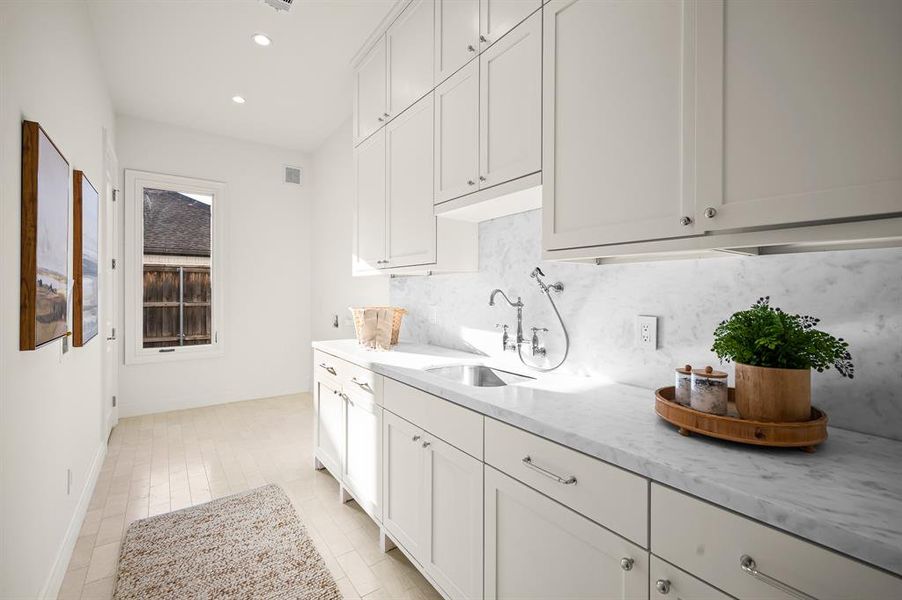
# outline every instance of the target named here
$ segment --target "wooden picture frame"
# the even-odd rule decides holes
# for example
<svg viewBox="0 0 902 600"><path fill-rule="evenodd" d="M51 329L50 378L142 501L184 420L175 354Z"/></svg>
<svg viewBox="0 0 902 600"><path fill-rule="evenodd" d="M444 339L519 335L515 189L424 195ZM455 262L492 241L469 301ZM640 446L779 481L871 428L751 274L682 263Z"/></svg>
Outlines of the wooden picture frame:
<svg viewBox="0 0 902 600"><path fill-rule="evenodd" d="M22 139L20 307L20 351L34 350L68 334L68 299L69 163L39 124L31 121L22 121Z"/></svg>
<svg viewBox="0 0 902 600"><path fill-rule="evenodd" d="M73 170L73 289L72 293L73 335L73 346L81 347L96 336L99 330L99 193L81 170Z"/></svg>

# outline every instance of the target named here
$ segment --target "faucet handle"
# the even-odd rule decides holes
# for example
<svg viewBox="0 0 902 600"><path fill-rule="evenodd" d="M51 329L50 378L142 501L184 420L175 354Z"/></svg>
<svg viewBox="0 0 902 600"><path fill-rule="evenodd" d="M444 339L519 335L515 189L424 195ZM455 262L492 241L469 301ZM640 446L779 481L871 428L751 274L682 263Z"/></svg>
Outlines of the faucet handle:
<svg viewBox="0 0 902 600"><path fill-rule="evenodd" d="M507 324L497 323L495 325L496 328L502 328L504 332L508 332L507 331L509 327Z"/></svg>
<svg viewBox="0 0 902 600"><path fill-rule="evenodd" d="M546 332L550 331L548 329L543 327L544 328L536 327L532 327L531 330L533 333L534 334L537 332L541 331L542 332Z"/></svg>

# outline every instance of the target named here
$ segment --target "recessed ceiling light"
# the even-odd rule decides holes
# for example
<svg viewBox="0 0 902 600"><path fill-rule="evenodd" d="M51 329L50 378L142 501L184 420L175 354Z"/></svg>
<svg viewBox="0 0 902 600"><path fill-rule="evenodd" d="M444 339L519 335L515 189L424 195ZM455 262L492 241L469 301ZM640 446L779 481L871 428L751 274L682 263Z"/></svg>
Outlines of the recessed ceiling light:
<svg viewBox="0 0 902 600"><path fill-rule="evenodd" d="M262 33L257 33L252 36L252 40L257 44L264 47L272 45L272 40L266 35Z"/></svg>
<svg viewBox="0 0 902 600"><path fill-rule="evenodd" d="M243 104L246 102L245 98L239 95L237 95L232 97L232 101L238 104Z"/></svg>

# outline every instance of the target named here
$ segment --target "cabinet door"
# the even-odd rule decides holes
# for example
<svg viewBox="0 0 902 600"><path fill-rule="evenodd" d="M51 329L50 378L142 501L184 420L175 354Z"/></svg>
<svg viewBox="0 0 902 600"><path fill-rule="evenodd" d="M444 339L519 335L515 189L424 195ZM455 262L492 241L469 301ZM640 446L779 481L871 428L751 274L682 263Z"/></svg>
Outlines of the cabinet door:
<svg viewBox="0 0 902 600"><path fill-rule="evenodd" d="M646 551L526 486L486 465L485 470L485 599L490 600L512 598L544 600L550 598L648 599L648 555ZM620 564L626 558L628 570Z"/></svg>
<svg viewBox="0 0 902 600"><path fill-rule="evenodd" d="M597 2L593 0L554 0L545 6L543 136L543 232L545 250L593 246L692 235L695 207L692 181L694 158L692 142L695 2Z"/></svg>
<svg viewBox="0 0 902 600"><path fill-rule="evenodd" d="M480 56L480 187L485 188L541 170L541 94L542 84L541 43L542 31L541 12L537 12Z"/></svg>
<svg viewBox="0 0 902 600"><path fill-rule="evenodd" d="M460 450L427 434L425 442L426 480L426 535L422 561L427 571L451 599L470 599L482 596L483 580L483 464Z"/></svg>
<svg viewBox="0 0 902 600"><path fill-rule="evenodd" d="M841 219L902 212L902 70L898 59L902 54L902 2L750 2L729 0L699 4L698 88L699 222L707 231Z"/></svg>
<svg viewBox="0 0 902 600"><path fill-rule="evenodd" d="M435 83L439 84L465 65L468 61L476 57L479 44L479 0L435 0L435 31L434 35L435 47Z"/></svg>
<svg viewBox="0 0 902 600"><path fill-rule="evenodd" d="M732 600L732 597L720 591L697 578L652 555L650 559L650 587L652 600Z"/></svg>
<svg viewBox="0 0 902 600"><path fill-rule="evenodd" d="M339 394L339 390L321 380L317 379L315 388L316 392L314 418L314 453L316 457L330 472L337 479L341 479L342 452L344 441L344 434L343 401Z"/></svg>
<svg viewBox="0 0 902 600"><path fill-rule="evenodd" d="M477 190L478 171L479 91L479 61L473 61L435 89L435 182L434 199L437 204Z"/></svg>
<svg viewBox="0 0 902 600"><path fill-rule="evenodd" d="M386 106L386 47L385 38L381 38L365 57L356 70L354 76L354 98L353 117L354 140L355 146L379 128L385 120Z"/></svg>
<svg viewBox="0 0 902 600"><path fill-rule="evenodd" d="M345 455L342 480L360 506L377 520L381 521L382 472L382 408L376 405L372 397L361 392L351 392L346 394L345 421Z"/></svg>
<svg viewBox="0 0 902 600"><path fill-rule="evenodd" d="M386 34L388 69L388 93L386 118L393 119L433 88L434 46L434 0L412 0L391 26Z"/></svg>
<svg viewBox="0 0 902 600"><path fill-rule="evenodd" d="M511 30L541 6L542 0L480 0L480 51L484 50L497 41L504 35Z"/></svg>
<svg viewBox="0 0 902 600"><path fill-rule="evenodd" d="M385 131L384 128L365 141L355 149L355 197L353 245L353 272L363 272L382 267L386 254L386 233L387 223L386 200L386 168Z"/></svg>
<svg viewBox="0 0 902 600"><path fill-rule="evenodd" d="M433 97L431 93L386 126L388 211L388 243L387 267L411 266L434 263L436 252L436 222L433 210Z"/></svg>
<svg viewBox="0 0 902 600"><path fill-rule="evenodd" d="M424 433L417 427L388 411L383 412L383 525L395 541L402 546L419 561L422 554L425 532L425 453L422 447Z"/></svg>

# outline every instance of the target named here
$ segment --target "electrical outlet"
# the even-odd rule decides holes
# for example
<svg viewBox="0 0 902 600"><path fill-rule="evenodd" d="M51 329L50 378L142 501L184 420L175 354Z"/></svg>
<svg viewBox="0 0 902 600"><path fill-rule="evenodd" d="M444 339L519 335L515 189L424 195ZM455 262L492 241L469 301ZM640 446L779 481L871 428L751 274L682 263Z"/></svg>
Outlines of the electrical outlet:
<svg viewBox="0 0 902 600"><path fill-rule="evenodd" d="M637 342L640 347L652 350L657 350L657 317L640 315L637 319L637 327L638 335Z"/></svg>

